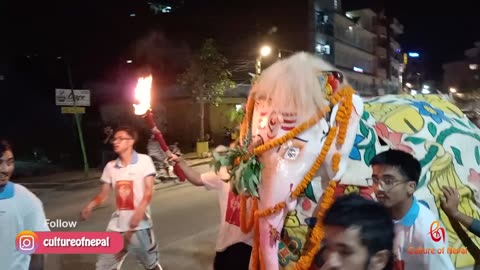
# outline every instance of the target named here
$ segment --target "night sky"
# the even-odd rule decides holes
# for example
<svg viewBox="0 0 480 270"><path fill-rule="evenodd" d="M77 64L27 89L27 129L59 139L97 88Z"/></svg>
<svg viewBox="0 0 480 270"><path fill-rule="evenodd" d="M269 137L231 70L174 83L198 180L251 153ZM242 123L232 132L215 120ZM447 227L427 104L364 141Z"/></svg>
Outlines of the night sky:
<svg viewBox="0 0 480 270"><path fill-rule="evenodd" d="M112 80L137 66L124 64L126 60L134 56L142 62L162 62L155 69L160 70L170 82L174 81L176 73L188 63L188 58L204 37L225 38L232 33L244 39L253 41L258 37L251 34L259 24L247 17L249 11L261 5L267 11L270 1L274 7L275 1L232 0L228 1L212 0L185 0L186 8L181 12L169 15L153 16L143 0L124 0L18 1L0 1L0 23L1 27L0 52L0 73L7 74L7 80L0 81L1 119L3 125L0 131L0 136L14 137L22 143L28 140L36 144L57 145L59 135L74 141L75 132L70 115L62 115L54 102L54 88L68 87L66 72L66 58L71 63L74 86L79 89L87 82L98 80ZM480 41L480 32L478 28L478 9L474 8L473 1L461 0L445 2L436 1L390 0L381 1L343 0L344 10L371 8L378 11L385 7L388 14L397 17L406 28L400 42L405 49L420 52L425 58L428 69L427 78L441 80L441 63L462 58L464 50L473 46L473 41ZM220 49L227 54L247 55L255 52L255 47L245 48L223 45ZM100 136L98 127L92 124L90 137ZM92 107L88 116L93 120L98 118ZM17 118L24 119L29 125L19 125ZM151 40L155 40L160 46L152 46ZM31 137L31 130L41 131ZM128 17L133 12L137 17ZM262 14L268 18L268 11ZM152 30L156 31L155 35L150 34ZM292 6L297 1L291 0Z"/></svg>
<svg viewBox="0 0 480 270"><path fill-rule="evenodd" d="M50 1L14 1L10 0L0 3L0 21L2 25L1 57L26 54L33 54L37 51L44 56L54 57L60 54L72 53L77 58L93 61L86 72L92 77L105 75L105 65L113 65L120 55L127 57L130 52L126 44L142 35L138 29L148 29L154 27L172 32L178 31L185 36L195 36L201 34L190 26L200 24L208 25L209 21L221 21L221 13L234 14L240 17L262 1L242 0L221 1L215 0L186 0L187 14L182 14L182 19L175 22L176 26L165 26L169 21L157 20L153 24L147 19L142 21L141 17L148 18L148 9L142 0L110 0L94 1L90 0ZM397 17L405 27L405 33L400 42L406 49L421 51L427 60L431 76L436 79L441 79L441 64L462 57L464 50L472 46L475 40L480 40L480 31L478 27L478 10L474 8L473 1L461 0L444 2L436 1L422 1L404 0L400 1L382 0L343 0L343 8L347 10L369 7L377 11L386 8L387 13ZM137 18L128 20L128 11L135 11ZM194 19L192 15L207 14L202 20ZM243 29L251 27L252 21L245 21ZM192 29L192 33L188 33L188 29ZM192 43L193 38L187 41Z"/></svg>

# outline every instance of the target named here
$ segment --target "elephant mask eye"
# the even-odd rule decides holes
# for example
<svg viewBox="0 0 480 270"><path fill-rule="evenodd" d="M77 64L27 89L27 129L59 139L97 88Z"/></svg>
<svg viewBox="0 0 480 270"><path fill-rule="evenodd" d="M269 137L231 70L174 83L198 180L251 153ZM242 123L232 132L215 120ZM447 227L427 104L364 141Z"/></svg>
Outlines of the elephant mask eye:
<svg viewBox="0 0 480 270"><path fill-rule="evenodd" d="M302 151L304 147L307 143L308 141L302 139L297 137L292 138L294 139L288 141L279 147L278 152L280 157L286 160L295 160L298 158Z"/></svg>

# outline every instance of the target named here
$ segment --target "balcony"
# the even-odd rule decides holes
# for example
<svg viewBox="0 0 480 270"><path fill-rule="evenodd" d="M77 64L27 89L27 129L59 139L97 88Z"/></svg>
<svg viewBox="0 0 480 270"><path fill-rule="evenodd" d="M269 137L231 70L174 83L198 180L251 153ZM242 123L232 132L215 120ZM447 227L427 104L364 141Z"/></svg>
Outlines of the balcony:
<svg viewBox="0 0 480 270"><path fill-rule="evenodd" d="M364 33L365 29L359 29L355 26L350 26L344 27L341 25L336 25L335 29L335 38L345 43L369 53L374 54L375 52L374 43L374 39Z"/></svg>

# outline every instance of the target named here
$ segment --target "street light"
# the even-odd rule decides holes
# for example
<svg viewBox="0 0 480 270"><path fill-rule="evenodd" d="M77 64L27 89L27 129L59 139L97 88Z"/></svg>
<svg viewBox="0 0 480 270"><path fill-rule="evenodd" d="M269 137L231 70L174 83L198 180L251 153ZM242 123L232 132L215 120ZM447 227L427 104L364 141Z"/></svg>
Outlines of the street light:
<svg viewBox="0 0 480 270"><path fill-rule="evenodd" d="M457 91L457 89L452 87L448 89L450 90L449 91L452 93L456 93Z"/></svg>
<svg viewBox="0 0 480 270"><path fill-rule="evenodd" d="M272 50L270 46L266 45L265 45L263 46L262 46L259 52L261 52L260 53L256 59L256 74L259 75L260 75L261 71L261 65L262 57L265 57L269 56Z"/></svg>
<svg viewBox="0 0 480 270"><path fill-rule="evenodd" d="M263 46L260 50L260 54L262 57L266 57L266 56L270 55L270 54L272 50L270 46L267 45Z"/></svg>

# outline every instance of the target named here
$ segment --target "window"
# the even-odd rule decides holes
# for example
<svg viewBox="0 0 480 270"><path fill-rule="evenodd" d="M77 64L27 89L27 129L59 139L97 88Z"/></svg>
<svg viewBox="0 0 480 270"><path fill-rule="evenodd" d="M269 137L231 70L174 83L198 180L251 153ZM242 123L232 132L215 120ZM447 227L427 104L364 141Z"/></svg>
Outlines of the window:
<svg viewBox="0 0 480 270"><path fill-rule="evenodd" d="M330 45L326 44L317 43L315 47L315 49L316 53L321 54L331 55L330 54Z"/></svg>

